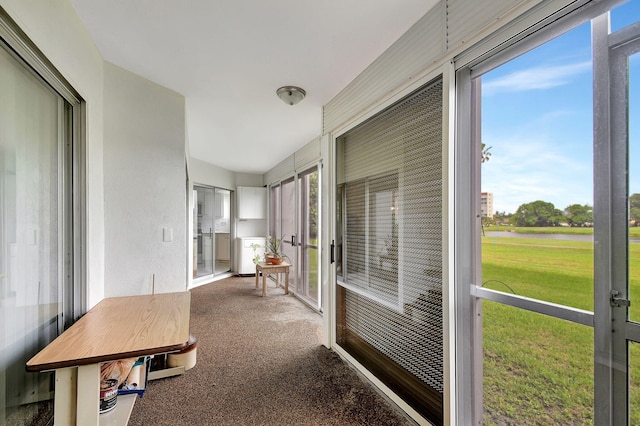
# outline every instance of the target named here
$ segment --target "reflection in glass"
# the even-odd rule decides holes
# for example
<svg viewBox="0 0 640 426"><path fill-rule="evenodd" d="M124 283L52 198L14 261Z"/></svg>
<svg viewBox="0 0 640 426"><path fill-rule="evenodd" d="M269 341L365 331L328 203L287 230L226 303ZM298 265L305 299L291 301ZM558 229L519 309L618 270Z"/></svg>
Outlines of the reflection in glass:
<svg viewBox="0 0 640 426"><path fill-rule="evenodd" d="M387 295L395 299L398 295L398 221L396 216L398 205L398 177L397 172L389 175L370 179L368 184L369 212L368 222L369 230L369 251L370 255L368 259L369 277L369 284L372 290Z"/></svg>
<svg viewBox="0 0 640 426"><path fill-rule="evenodd" d="M280 213L281 203L280 199L281 187L278 183L275 185L271 186L270 190L269 211L269 226L270 234L276 236L282 235L281 230L281 217Z"/></svg>
<svg viewBox="0 0 640 426"><path fill-rule="evenodd" d="M214 189L206 187L194 186L196 194L195 207L196 205L196 219L194 222L196 229L194 230L195 250L197 258L194 267L194 277L200 277L213 274L213 238L214 233L213 212L213 207Z"/></svg>
<svg viewBox="0 0 640 426"><path fill-rule="evenodd" d="M484 376L483 381L484 425L564 424L593 424L593 332L592 328L486 300L483 303L483 320Z"/></svg>
<svg viewBox="0 0 640 426"><path fill-rule="evenodd" d="M286 261L292 265L290 270L295 271L297 267L295 263L296 257L296 249L293 247L292 242L297 243L294 236L296 233L295 215L296 210L295 205L296 196L295 191L295 180L291 178L281 183L281 191L280 195L281 207L281 222L280 235L271 235L277 238L282 238L281 250L286 257ZM296 273L290 273L289 278L289 287L295 289Z"/></svg>
<svg viewBox="0 0 640 426"><path fill-rule="evenodd" d="M216 188L214 198L214 218L215 246L214 250L215 256L215 274L227 272L231 270L230 262L231 244L230 233L231 211L230 213L231 199L231 192L227 190Z"/></svg>
<svg viewBox="0 0 640 426"><path fill-rule="evenodd" d="M60 249L63 239L61 210L63 197L60 191L63 172L59 166L59 158L63 158L59 136L65 133L61 121L64 114L62 100L0 46L0 166L0 424L15 425L36 423L45 424L52 414L53 382L51 373L27 373L24 368L27 361L57 336L62 323L62 296L71 288L61 280L65 273Z"/></svg>

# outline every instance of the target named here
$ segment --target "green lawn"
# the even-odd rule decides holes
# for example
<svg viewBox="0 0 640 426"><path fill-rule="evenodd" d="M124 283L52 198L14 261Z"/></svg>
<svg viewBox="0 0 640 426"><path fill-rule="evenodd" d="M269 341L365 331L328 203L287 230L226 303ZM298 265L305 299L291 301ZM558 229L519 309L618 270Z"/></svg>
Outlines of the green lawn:
<svg viewBox="0 0 640 426"><path fill-rule="evenodd" d="M593 424L593 332L591 328L491 302L485 301L483 307L485 424ZM485 287L588 310L593 310L593 243L529 238L510 238L482 237L483 280ZM631 295L640 295L640 244L631 244L630 249L630 277ZM631 347L632 384L640 383L640 351ZM631 424L640 424L640 399L632 386L631 406L632 410ZM632 304L631 318L639 318L640 303Z"/></svg>

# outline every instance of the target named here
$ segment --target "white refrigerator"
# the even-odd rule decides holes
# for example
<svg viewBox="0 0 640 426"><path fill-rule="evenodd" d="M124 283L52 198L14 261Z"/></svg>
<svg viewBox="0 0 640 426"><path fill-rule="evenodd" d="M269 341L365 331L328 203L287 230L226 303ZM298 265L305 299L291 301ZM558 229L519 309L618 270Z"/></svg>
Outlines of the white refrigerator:
<svg viewBox="0 0 640 426"><path fill-rule="evenodd" d="M259 255L261 260L264 258L264 251L265 237L242 237L237 239L236 250L237 248L236 258L238 263L236 270L239 275L255 274L255 265L253 261L254 256ZM259 245L255 252L252 247L253 243Z"/></svg>

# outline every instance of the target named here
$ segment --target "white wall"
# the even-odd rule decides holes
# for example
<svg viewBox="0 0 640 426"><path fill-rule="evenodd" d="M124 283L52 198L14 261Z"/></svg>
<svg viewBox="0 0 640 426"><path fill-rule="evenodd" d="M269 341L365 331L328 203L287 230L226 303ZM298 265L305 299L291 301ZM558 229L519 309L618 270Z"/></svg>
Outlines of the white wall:
<svg viewBox="0 0 640 426"><path fill-rule="evenodd" d="M104 137L105 257L105 297L151 293L153 276L155 276L155 293L187 290L186 270L187 258L186 178L184 141L185 135L185 102L183 96L105 61L104 70ZM173 234L173 241L163 241L163 228L169 228Z"/></svg>
<svg viewBox="0 0 640 426"><path fill-rule="evenodd" d="M87 168L87 187L86 191L87 209L87 236L85 245L87 252L87 307L91 307L104 298L104 230L103 195L103 59L70 4L67 0L0 0L0 4L12 18L81 95L86 102L87 124L86 158Z"/></svg>
<svg viewBox="0 0 640 426"><path fill-rule="evenodd" d="M244 173L236 173L236 186L243 186L258 187L263 186L263 175L250 174Z"/></svg>
<svg viewBox="0 0 640 426"><path fill-rule="evenodd" d="M414 86L415 81L443 63L452 59L500 27L505 26L520 13L524 12L540 3L550 4L551 0L485 0L481 1L461 0L442 0L422 17L405 33L323 107L323 134L328 134L346 126L363 114L369 116L372 110L379 107L403 88ZM575 3L577 2L560 0L555 8L565 7L564 3Z"/></svg>
<svg viewBox="0 0 640 426"><path fill-rule="evenodd" d="M206 185L235 191L236 181L236 177L234 172L191 157L189 160L189 177L192 183Z"/></svg>

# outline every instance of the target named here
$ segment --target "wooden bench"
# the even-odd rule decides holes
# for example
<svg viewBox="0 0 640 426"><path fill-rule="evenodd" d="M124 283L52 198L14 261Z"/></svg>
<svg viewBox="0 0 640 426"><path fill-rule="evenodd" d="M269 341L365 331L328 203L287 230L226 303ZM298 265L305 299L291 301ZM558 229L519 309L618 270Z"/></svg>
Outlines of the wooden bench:
<svg viewBox="0 0 640 426"><path fill-rule="evenodd" d="M26 363L27 371L44 371L55 370L54 425L70 425L95 426L101 424L127 424L136 396L128 395L122 402L119 397L115 410L99 415L100 367L102 362L178 351L186 347L189 341L190 292L122 297L104 299Z"/></svg>

